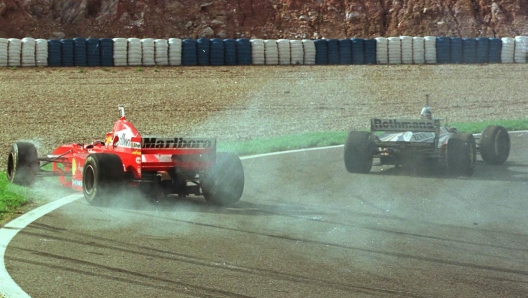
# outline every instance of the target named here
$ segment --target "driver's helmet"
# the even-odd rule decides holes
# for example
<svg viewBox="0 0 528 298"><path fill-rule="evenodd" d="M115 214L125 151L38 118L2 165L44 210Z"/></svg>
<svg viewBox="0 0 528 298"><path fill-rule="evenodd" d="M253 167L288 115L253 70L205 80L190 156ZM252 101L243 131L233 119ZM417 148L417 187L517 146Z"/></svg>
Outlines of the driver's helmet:
<svg viewBox="0 0 528 298"><path fill-rule="evenodd" d="M424 106L421 111L420 118L429 119L431 120L432 118L432 109L428 106Z"/></svg>

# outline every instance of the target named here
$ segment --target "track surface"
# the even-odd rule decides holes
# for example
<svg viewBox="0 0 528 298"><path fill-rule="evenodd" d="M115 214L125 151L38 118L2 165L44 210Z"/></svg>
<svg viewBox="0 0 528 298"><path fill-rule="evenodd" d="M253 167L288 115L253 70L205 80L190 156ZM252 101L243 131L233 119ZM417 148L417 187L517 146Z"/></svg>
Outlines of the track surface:
<svg viewBox="0 0 528 298"><path fill-rule="evenodd" d="M242 200L232 208L217 208L206 205L202 199L196 198L155 207L129 203L106 209L90 207L84 200L77 200L41 218L17 234L7 249L5 259L7 269L21 288L33 297L376 297L526 297L528 293L528 240L527 227L528 159L524 148L528 147L528 134L513 133L511 157L504 166L491 166L480 161L472 178L450 178L440 174L414 173L398 171L390 167L374 167L373 173L366 175L348 174L344 168L342 147L269 156L244 160L246 187Z"/></svg>

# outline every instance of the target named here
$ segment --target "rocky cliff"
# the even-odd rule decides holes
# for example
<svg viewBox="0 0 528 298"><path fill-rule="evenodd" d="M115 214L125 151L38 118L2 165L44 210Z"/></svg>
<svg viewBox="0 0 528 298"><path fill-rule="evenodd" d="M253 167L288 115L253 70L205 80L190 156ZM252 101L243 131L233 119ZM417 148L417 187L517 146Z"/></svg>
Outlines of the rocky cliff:
<svg viewBox="0 0 528 298"><path fill-rule="evenodd" d="M370 38L380 36L422 36L499 37L528 35L528 1L523 0L315 0L33 0L0 0L0 37L22 38L27 37L43 38L102 37L142 37L162 38L177 37L184 38L213 37L228 38L253 37L266 39L335 38L355 37Z"/></svg>

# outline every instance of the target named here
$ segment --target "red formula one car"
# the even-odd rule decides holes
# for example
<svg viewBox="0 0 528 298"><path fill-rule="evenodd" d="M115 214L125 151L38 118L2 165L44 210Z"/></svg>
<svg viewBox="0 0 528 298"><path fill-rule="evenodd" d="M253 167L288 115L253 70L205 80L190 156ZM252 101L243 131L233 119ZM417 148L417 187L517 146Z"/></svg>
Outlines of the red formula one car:
<svg viewBox="0 0 528 298"><path fill-rule="evenodd" d="M35 146L29 142L16 142L10 151L7 164L7 175L10 182L30 187L38 176L57 176L62 185L84 193L85 198L91 205L105 205L126 187L137 187L152 198L175 196L182 197L189 195L203 195L207 201L217 205L229 205L239 201L244 189L244 173L241 161L237 155L224 152L216 152L216 138L194 138L182 137L170 138L141 136L137 129L126 119L123 106L119 106L121 117L115 123L112 131L106 134L104 141L97 140L89 144L74 144L62 145L44 157L39 157ZM51 163L51 170L44 168Z"/></svg>

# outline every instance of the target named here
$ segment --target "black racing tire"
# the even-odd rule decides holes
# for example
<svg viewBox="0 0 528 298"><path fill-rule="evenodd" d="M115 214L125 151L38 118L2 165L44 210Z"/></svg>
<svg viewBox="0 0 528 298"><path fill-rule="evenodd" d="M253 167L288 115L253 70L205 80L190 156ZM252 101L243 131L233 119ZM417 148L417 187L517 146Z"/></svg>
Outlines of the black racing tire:
<svg viewBox="0 0 528 298"><path fill-rule="evenodd" d="M222 206L229 206L239 201L243 193L245 180L243 167L240 158L235 154L227 152L218 152L216 158L216 162L214 166L205 173L203 178L201 181L202 192L206 201L215 205Z"/></svg>
<svg viewBox="0 0 528 298"><path fill-rule="evenodd" d="M358 131L350 131L347 137L346 142L344 148L344 161L345 167L349 173L369 173L372 167L373 161L373 157L374 143L372 134L370 132Z"/></svg>
<svg viewBox="0 0 528 298"><path fill-rule="evenodd" d="M480 149L480 154L483 160L489 163L499 165L504 163L507 159L509 155L510 151L510 138L508 132L504 127L500 126L487 126L482 132L480 141L479 145Z"/></svg>
<svg viewBox="0 0 528 298"><path fill-rule="evenodd" d="M40 165L37 150L34 144L27 142L17 142L13 144L8 157L7 166L7 178L11 183L24 186L31 186L35 181Z"/></svg>
<svg viewBox="0 0 528 298"><path fill-rule="evenodd" d="M122 161L118 155L101 153L89 154L83 168L83 175L82 180L84 197L89 204L95 206L105 206L109 204L112 196L116 195L120 191L124 180L124 173Z"/></svg>
<svg viewBox="0 0 528 298"><path fill-rule="evenodd" d="M447 166L449 173L456 176L460 175L469 177L474 173L476 162L476 143L474 138L472 134L461 133L452 135L449 139L447 145Z"/></svg>

